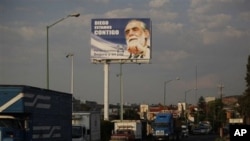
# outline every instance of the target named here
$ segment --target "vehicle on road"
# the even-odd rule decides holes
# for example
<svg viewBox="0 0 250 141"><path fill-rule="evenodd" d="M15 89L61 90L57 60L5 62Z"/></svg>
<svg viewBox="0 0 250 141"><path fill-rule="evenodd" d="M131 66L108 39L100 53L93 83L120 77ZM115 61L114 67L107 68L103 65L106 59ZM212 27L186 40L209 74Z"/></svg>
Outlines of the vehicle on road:
<svg viewBox="0 0 250 141"><path fill-rule="evenodd" d="M153 135L153 140L177 140L181 138L182 137L181 122L182 122L178 117L174 117L173 114L174 113L164 112L162 113L160 113L156 114L156 116L152 124L153 132L152 137Z"/></svg>
<svg viewBox="0 0 250 141"><path fill-rule="evenodd" d="M125 129L119 130L119 129L115 131L116 132L112 134L110 141L134 141L136 140L135 137L134 131L130 129Z"/></svg>
<svg viewBox="0 0 250 141"><path fill-rule="evenodd" d="M133 136L134 136L134 140L142 141L142 122L139 120L114 120L114 127L113 134L111 136L112 141L113 141L118 138L123 141L124 139L126 140L128 139L133 140Z"/></svg>
<svg viewBox="0 0 250 141"><path fill-rule="evenodd" d="M73 112L72 115L72 141L99 141L101 140L100 117L100 112L92 111L93 112L85 111L80 111L78 112Z"/></svg>

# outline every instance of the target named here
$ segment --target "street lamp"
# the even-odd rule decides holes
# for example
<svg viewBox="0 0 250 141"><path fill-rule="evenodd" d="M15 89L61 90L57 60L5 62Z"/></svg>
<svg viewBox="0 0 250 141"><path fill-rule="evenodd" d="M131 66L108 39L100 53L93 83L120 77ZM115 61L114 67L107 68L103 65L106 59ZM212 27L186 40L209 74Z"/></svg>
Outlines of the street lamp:
<svg viewBox="0 0 250 141"><path fill-rule="evenodd" d="M74 61L74 54L72 53L70 53L66 55L66 58L71 58L71 94L73 94L73 90L74 80L73 82L74 78L74 73L73 69Z"/></svg>
<svg viewBox="0 0 250 141"><path fill-rule="evenodd" d="M120 79L120 120L123 121L123 80L122 67L123 63L121 61L120 66L120 72L121 73L117 74L117 78L119 75Z"/></svg>
<svg viewBox="0 0 250 141"><path fill-rule="evenodd" d="M165 106L166 102L165 104L166 96L166 84L167 84L174 80L180 80L179 76L178 78L177 76L176 79L172 79L167 81L164 81L164 111L165 109L166 104Z"/></svg>
<svg viewBox="0 0 250 141"><path fill-rule="evenodd" d="M47 38L47 44L46 42L47 48L46 47L47 52L47 77L46 75L47 83L47 89L49 89L49 28L68 18L71 17L79 17L80 15L80 13L75 13L77 14L73 14L67 15L67 16L62 18L50 25L46 26Z"/></svg>
<svg viewBox="0 0 250 141"><path fill-rule="evenodd" d="M74 73L73 69L74 63L74 54L72 53L70 53L66 55L66 58L71 58L71 87L72 101L72 113L73 111L73 104L74 106L73 101L73 96L74 82Z"/></svg>

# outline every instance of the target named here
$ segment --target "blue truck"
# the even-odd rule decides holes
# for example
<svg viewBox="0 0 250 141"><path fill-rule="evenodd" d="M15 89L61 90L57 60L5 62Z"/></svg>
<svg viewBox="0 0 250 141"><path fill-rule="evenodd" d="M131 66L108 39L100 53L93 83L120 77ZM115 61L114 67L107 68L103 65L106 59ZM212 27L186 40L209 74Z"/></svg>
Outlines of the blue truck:
<svg viewBox="0 0 250 141"><path fill-rule="evenodd" d="M72 94L61 92L45 89L24 85L0 85L0 141L71 141L71 134L72 126L71 122L72 114Z"/></svg>
<svg viewBox="0 0 250 141"><path fill-rule="evenodd" d="M181 120L178 118L173 116L173 113L164 112L162 113L157 113L153 122L152 123L153 132L152 137L153 135L153 140L168 140L166 141L175 140L180 140L182 137Z"/></svg>

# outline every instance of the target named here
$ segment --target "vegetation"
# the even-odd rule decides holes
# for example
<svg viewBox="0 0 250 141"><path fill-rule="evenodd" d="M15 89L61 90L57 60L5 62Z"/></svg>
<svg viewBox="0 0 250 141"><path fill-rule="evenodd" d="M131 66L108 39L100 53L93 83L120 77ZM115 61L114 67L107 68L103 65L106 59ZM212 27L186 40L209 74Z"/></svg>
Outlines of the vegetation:
<svg viewBox="0 0 250 141"><path fill-rule="evenodd" d="M243 117L244 119L245 124L250 124L250 56L248 56L248 62L246 66L247 71L245 79L246 83L246 89L243 94L243 95L240 99L239 97L239 102L240 108L239 106L239 111Z"/></svg>

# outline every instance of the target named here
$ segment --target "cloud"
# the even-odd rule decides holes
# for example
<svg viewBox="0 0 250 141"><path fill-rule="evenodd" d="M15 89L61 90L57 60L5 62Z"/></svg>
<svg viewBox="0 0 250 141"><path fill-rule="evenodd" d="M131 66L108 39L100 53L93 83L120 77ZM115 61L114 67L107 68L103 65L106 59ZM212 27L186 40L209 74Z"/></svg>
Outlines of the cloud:
<svg viewBox="0 0 250 141"><path fill-rule="evenodd" d="M202 76L198 78L197 83L198 90L199 89L203 89L212 88L216 88L217 83L219 82L218 78L219 77L214 74L208 74L203 76ZM195 86L194 84L191 85Z"/></svg>
<svg viewBox="0 0 250 141"><path fill-rule="evenodd" d="M109 0L93 0L96 2L101 3L99 2L104 3L109 3L111 1Z"/></svg>
<svg viewBox="0 0 250 141"><path fill-rule="evenodd" d="M250 11L246 12L244 12L240 13L240 17L242 20L248 22L246 21L250 21Z"/></svg>
<svg viewBox="0 0 250 141"><path fill-rule="evenodd" d="M224 25L227 25L232 19L233 18L229 15L221 13L214 15L202 15L198 14L190 15L190 22L194 24L193 25L197 26L199 28L205 28L209 29L222 28L226 26Z"/></svg>
<svg viewBox="0 0 250 141"><path fill-rule="evenodd" d="M227 40L235 40L240 38L246 35L248 33L240 30L238 30L230 26L225 26L227 27L221 30L214 31L210 31L206 29L201 30L200 32L203 42L205 45L209 45L218 43L222 43L226 41Z"/></svg>
<svg viewBox="0 0 250 141"><path fill-rule="evenodd" d="M133 9L131 8L127 8L123 9L117 9L110 11L109 11L103 15L105 15L105 17L110 18L116 18L127 17L132 14L135 13Z"/></svg>
<svg viewBox="0 0 250 141"><path fill-rule="evenodd" d="M161 24L160 24L157 26L158 30L166 33L172 34L182 30L183 26L183 24L181 23L174 23L166 22Z"/></svg>
<svg viewBox="0 0 250 141"><path fill-rule="evenodd" d="M162 52L157 52L155 56L156 56L157 63L158 62L163 62L161 63L165 65L163 66L169 69L173 69L180 65L180 62L187 59L190 55L190 54L182 50L178 51L167 51L169 50Z"/></svg>
<svg viewBox="0 0 250 141"><path fill-rule="evenodd" d="M162 7L163 7L165 3L169 3L171 1L169 0L151 0L149 3L149 7L157 8Z"/></svg>
<svg viewBox="0 0 250 141"><path fill-rule="evenodd" d="M155 20L160 21L171 21L175 20L178 16L178 13L176 12L167 12L162 10L152 9L149 11L150 17L151 17Z"/></svg>

